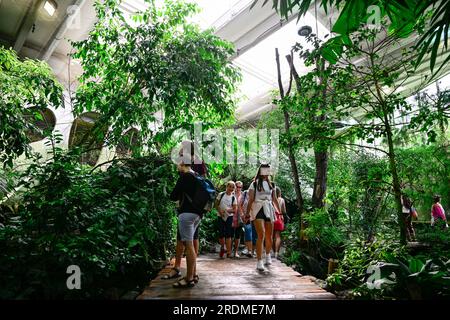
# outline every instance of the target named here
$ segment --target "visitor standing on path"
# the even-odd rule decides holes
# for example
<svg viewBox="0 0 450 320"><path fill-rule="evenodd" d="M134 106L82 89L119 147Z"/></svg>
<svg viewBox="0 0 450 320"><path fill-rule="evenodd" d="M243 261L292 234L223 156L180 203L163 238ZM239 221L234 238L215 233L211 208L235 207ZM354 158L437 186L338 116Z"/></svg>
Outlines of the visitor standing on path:
<svg viewBox="0 0 450 320"><path fill-rule="evenodd" d="M185 251L185 247L181 238L178 225L177 226L177 238L175 256L175 261L174 266L167 275L163 275L162 279L172 279L177 278L181 276L181 261L183 254ZM203 160L199 165L198 162L200 161L194 161L194 164L192 166L193 171L199 175L205 177L207 176L207 169ZM195 253L198 258L199 252L199 233L200 223L195 230L193 238L193 242ZM179 152L180 160L183 156L183 150L191 150L191 155L193 150L195 150L193 142L189 141L182 141L182 147ZM194 278L195 283L197 283L199 279L198 275L195 273ZM198 157L194 153L194 159L198 159ZM179 206L177 209L179 213Z"/></svg>
<svg viewBox="0 0 450 320"><path fill-rule="evenodd" d="M406 195L402 195L401 201L402 205L402 210L405 227L407 239L409 241L415 241L415 231L412 224L412 219L414 214L417 214L414 207L412 205L412 201Z"/></svg>
<svg viewBox="0 0 450 320"><path fill-rule="evenodd" d="M241 207L241 211L244 215L243 219L244 225L244 239L246 247L242 253L243 254L250 258L254 257L254 253L256 246L256 230L252 221L250 221L250 215L246 214L249 200L249 192L250 191L246 190L241 193L240 199L239 197L238 201L238 205Z"/></svg>
<svg viewBox="0 0 450 320"><path fill-rule="evenodd" d="M433 199L435 201L434 202L431 209L431 225L434 226L439 219L443 220L445 224L445 227L448 228L448 226L444 208L443 207L440 202L441 201L441 197L439 195L435 195Z"/></svg>
<svg viewBox="0 0 450 320"><path fill-rule="evenodd" d="M174 201L179 201L180 205L178 219L178 228L181 240L185 246L186 252L186 259L187 269L186 276L174 283L173 286L177 288L192 287L195 285L196 265L196 261L197 255L195 251L193 242L195 230L196 230L200 222L203 212L199 209L194 207L190 200L188 202L186 195L191 199L195 199L196 186L197 182L195 177L195 173L191 168L191 163L185 163L181 162L178 166L178 170L180 173L177 183L170 196L170 199Z"/></svg>
<svg viewBox="0 0 450 320"><path fill-rule="evenodd" d="M266 164L262 164L258 169L255 180L251 185L249 189L249 202L246 214L250 214L250 218L254 223L258 238L256 243L257 263L257 269L264 272L264 264L262 258L263 244L265 241L266 257L265 264L269 266L272 262L271 259L272 239L273 225L276 218L275 210L281 212L281 210L276 197L274 186L270 180L271 170L270 165Z"/></svg>
<svg viewBox="0 0 450 320"><path fill-rule="evenodd" d="M274 222L273 237L273 246L274 258L278 260L281 244L281 232L284 231L285 226L284 217L285 213L286 215L286 210L285 201L282 197L281 195L281 191L279 187L276 187L276 194L279 206L280 206L281 211L276 211L277 220Z"/></svg>
<svg viewBox="0 0 450 320"><path fill-rule="evenodd" d="M219 232L219 242L221 246L220 251L220 258L224 258L225 251L227 255L227 258L231 258L232 245L231 243L234 229L232 227L234 213L236 212L237 208L237 202L235 196L234 197L235 183L232 181L228 181L225 192L221 192L217 197L215 206L218 212L217 217ZM226 251L224 246L226 245Z"/></svg>
<svg viewBox="0 0 450 320"><path fill-rule="evenodd" d="M236 200L237 205L235 213L234 213L232 226L234 231L233 232L233 238L234 238L233 242L234 250L233 257L239 258L239 254L238 254L240 239L243 227L244 213L242 209L241 203L241 199L243 195L242 190L244 184L240 181L235 182L235 193L234 193Z"/></svg>

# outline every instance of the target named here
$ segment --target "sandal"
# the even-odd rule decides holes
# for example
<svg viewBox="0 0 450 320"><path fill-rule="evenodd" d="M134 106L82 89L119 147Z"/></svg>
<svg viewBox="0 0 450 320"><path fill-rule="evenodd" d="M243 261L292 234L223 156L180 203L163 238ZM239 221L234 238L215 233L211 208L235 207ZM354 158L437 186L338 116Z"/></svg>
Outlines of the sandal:
<svg viewBox="0 0 450 320"><path fill-rule="evenodd" d="M194 275L193 280L195 284L196 282L196 285L199 281L199 276L198 275Z"/></svg>
<svg viewBox="0 0 450 320"><path fill-rule="evenodd" d="M180 270L176 268L172 268L169 273L162 276L161 279L166 280L176 278L181 276L181 274ZM174 272L176 273L173 273Z"/></svg>
<svg viewBox="0 0 450 320"><path fill-rule="evenodd" d="M176 288L190 288L195 286L195 280L193 279L189 281L187 281L185 277L184 277L177 281L178 282L173 283L173 287Z"/></svg>

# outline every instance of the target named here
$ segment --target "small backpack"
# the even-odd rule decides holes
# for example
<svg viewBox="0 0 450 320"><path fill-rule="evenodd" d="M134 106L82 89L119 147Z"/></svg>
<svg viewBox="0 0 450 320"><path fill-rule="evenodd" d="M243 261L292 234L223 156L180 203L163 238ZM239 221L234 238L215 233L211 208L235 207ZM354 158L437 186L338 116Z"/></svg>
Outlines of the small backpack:
<svg viewBox="0 0 450 320"><path fill-rule="evenodd" d="M221 192L220 198L219 199L218 204L219 206L221 202L223 197L226 193L227 192ZM233 194L232 197L232 203L231 205L233 206L235 200L235 196Z"/></svg>
<svg viewBox="0 0 450 320"><path fill-rule="evenodd" d="M194 207L200 211L202 215L208 212L212 209L217 193L214 186L210 180L206 178L195 173L194 175L196 182L196 188L194 193L195 195L193 200L186 193L184 194L189 201Z"/></svg>

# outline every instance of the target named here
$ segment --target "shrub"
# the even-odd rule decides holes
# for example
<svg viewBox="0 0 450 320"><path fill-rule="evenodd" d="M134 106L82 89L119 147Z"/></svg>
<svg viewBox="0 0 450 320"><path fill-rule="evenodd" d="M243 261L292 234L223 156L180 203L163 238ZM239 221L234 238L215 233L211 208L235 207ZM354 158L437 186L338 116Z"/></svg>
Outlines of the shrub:
<svg viewBox="0 0 450 320"><path fill-rule="evenodd" d="M337 270L327 278L327 283L333 291L355 288L366 282L368 267L378 262L395 262L397 258L403 257L407 256L406 249L397 242L390 239L380 238L371 243L358 239L354 240L348 244L344 252L344 256L340 262Z"/></svg>
<svg viewBox="0 0 450 320"><path fill-rule="evenodd" d="M377 298L408 299L412 299L416 300L427 299L446 298L450 297L450 260L446 261L442 259L433 259L423 260L413 257L399 258L393 263L388 263L382 262L375 265L378 270L378 279L371 281L374 286L369 286L364 284L355 289L353 293L355 297L359 297L377 299Z"/></svg>
<svg viewBox="0 0 450 320"><path fill-rule="evenodd" d="M0 260L0 298L58 298L113 297L110 293L115 287L121 290L133 289L145 285L151 275L160 268L159 261L167 258L169 248L173 250L175 208L166 195L175 182L175 172L170 160L156 155L113 163L106 172L92 173L77 163L77 155L58 153L53 160L43 164L33 163L22 176L22 183L27 189L18 215L9 219L0 231L0 246L2 253ZM81 282L82 290L66 290L66 268L70 265L78 265L82 273Z"/></svg>
<svg viewBox="0 0 450 320"><path fill-rule="evenodd" d="M199 233L200 249L201 252L209 252L212 247L218 243L218 238L217 215L217 211L214 209L208 213L204 215L201 221Z"/></svg>

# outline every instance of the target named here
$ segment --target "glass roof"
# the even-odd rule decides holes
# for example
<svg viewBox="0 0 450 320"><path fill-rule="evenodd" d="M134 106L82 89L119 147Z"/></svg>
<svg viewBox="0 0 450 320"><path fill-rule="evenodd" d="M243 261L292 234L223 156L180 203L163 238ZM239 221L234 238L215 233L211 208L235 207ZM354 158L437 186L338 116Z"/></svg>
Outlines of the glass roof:
<svg viewBox="0 0 450 320"><path fill-rule="evenodd" d="M286 86L289 80L290 70L287 61L285 57L290 54L291 48L296 42L300 42L304 46L308 47L304 37L300 37L297 32L300 25L308 25L313 27L313 31L315 34L315 19L311 14L307 13L305 17L301 19L298 25L295 19L277 31L243 54L239 56L233 61L237 66L241 68L243 75L243 81L240 89L244 97L243 102L250 100L255 97L274 89L278 89L278 78L277 67L275 57L275 48L279 48L280 60L280 66L282 79ZM294 64L299 75L305 74L308 70L294 53ZM318 29L318 33L321 38L329 31L319 23Z"/></svg>
<svg viewBox="0 0 450 320"><path fill-rule="evenodd" d="M282 78L286 86L289 80L289 68L285 56L289 54L293 45L297 42L302 42L305 46L304 39L297 34L299 26L307 25L311 26L313 32L318 34L320 38L329 33L327 29L322 24L318 23L313 15L308 13L297 23L297 19L293 20L234 59L233 63L242 70L243 80L239 88L239 103L237 111L238 117L250 113L261 113L256 109L269 105L271 100L270 91L278 89L277 76L277 68L275 60L275 48L279 48ZM198 4L202 11L191 19L205 29L211 27L216 29L225 25L237 14L248 7L253 0L191 0ZM134 9L143 9L146 5L144 0L125 0L123 6L129 13ZM308 69L295 57L294 61L297 71L300 75L306 73ZM157 3L163 1L157 0Z"/></svg>

